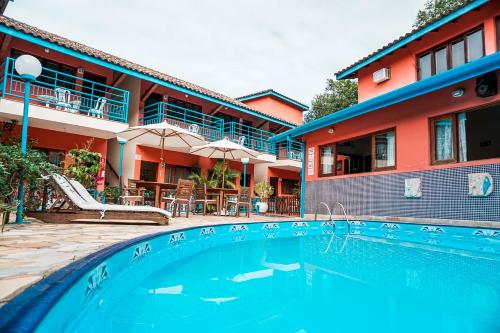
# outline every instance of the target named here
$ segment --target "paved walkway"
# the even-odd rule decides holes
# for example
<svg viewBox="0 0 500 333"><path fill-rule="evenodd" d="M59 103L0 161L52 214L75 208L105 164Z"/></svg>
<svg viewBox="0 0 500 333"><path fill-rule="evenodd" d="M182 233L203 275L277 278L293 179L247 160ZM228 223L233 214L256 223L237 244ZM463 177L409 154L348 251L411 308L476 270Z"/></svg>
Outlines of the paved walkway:
<svg viewBox="0 0 500 333"><path fill-rule="evenodd" d="M259 216L254 215L250 219L244 218L210 216L193 216L188 219L182 217L171 220L171 224L167 226L101 225L93 224L47 224L35 221L29 224L21 225L7 225L3 234L0 234L0 306L21 292L30 285L40 280L56 270L72 262L98 250L118 242L157 232L172 230L195 226L229 223L238 223L266 221L279 221L292 220L298 218Z"/></svg>

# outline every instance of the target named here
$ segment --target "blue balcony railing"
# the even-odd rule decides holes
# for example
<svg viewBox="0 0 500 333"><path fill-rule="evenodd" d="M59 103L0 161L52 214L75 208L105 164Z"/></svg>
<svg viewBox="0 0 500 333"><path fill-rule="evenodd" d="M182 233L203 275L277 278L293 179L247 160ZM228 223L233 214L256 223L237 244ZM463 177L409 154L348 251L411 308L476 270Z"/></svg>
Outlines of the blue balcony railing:
<svg viewBox="0 0 500 333"><path fill-rule="evenodd" d="M35 104L68 112L78 114L104 119L122 122L128 122L128 114L129 92L121 89L99 83L79 77L47 68L43 68L42 74L36 80L32 82L30 92L30 104ZM2 76L1 91L2 97L24 98L24 82L14 69L14 58L7 58L0 70Z"/></svg>
<svg viewBox="0 0 500 333"><path fill-rule="evenodd" d="M253 150L269 154L275 154L275 145L270 142L270 138L274 136L273 133L250 126L242 124L235 122L227 122L224 127L224 135L232 141L243 145Z"/></svg>
<svg viewBox="0 0 500 333"><path fill-rule="evenodd" d="M221 140L223 136L224 121L222 119L196 111L164 102L159 102L145 107L141 123L145 125L165 121L173 125L190 130L203 136L208 140L212 141Z"/></svg>
<svg viewBox="0 0 500 333"><path fill-rule="evenodd" d="M303 143L299 141L291 139L280 142L276 144L276 154L278 159L287 159L300 161L303 159L302 148Z"/></svg>

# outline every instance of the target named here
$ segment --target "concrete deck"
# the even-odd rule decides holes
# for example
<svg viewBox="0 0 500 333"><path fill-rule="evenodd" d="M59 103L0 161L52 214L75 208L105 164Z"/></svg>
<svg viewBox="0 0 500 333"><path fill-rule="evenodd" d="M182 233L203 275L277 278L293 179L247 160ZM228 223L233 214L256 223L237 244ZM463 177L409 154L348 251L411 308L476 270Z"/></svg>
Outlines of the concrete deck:
<svg viewBox="0 0 500 333"><path fill-rule="evenodd" d="M34 220L29 224L19 225L7 224L4 233L0 235L0 306L4 304L28 287L61 268L82 257L113 244L145 235L163 231L176 230L189 227L231 223L243 223L269 221L284 221L297 220L299 218L262 216L252 215L249 219L245 217L235 218L236 217L201 216L195 215L188 218L173 218L169 226L127 225L70 224L48 224Z"/></svg>

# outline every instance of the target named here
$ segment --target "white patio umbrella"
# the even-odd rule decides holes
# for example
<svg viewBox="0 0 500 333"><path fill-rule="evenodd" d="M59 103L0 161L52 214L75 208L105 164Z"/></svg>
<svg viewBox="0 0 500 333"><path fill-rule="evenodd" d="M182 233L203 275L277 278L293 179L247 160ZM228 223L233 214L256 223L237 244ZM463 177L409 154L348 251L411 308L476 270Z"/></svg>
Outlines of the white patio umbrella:
<svg viewBox="0 0 500 333"><path fill-rule="evenodd" d="M242 157L253 158L255 159L258 158L259 153L241 145L233 142L226 138L225 139L213 142L200 146L191 147L190 152L194 154L210 158L223 159L222 178L222 187L224 187L224 164L226 159L237 160L241 160Z"/></svg>
<svg viewBox="0 0 500 333"><path fill-rule="evenodd" d="M131 127L124 131L117 133L119 137L145 145L155 147L161 148L161 154L160 159L162 163L162 167L164 167L163 158L163 153L167 143L168 147L181 148L190 148L194 146L206 144L206 142L202 136L198 134L174 125L172 125L165 121L160 123L138 126Z"/></svg>

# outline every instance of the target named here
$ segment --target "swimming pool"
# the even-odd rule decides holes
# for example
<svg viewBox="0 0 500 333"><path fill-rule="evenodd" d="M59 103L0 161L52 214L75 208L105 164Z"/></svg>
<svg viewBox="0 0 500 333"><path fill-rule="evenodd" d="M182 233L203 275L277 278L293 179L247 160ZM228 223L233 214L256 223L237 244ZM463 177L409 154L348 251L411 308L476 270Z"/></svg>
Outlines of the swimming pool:
<svg viewBox="0 0 500 333"><path fill-rule="evenodd" d="M195 228L154 235L116 245L69 266L31 288L1 309L10 315L0 320L1 331L78 332L294 332L305 333L328 332L500 332L500 230L360 221L338 223L309 221L296 222L234 224ZM335 237L326 253L333 232Z"/></svg>

